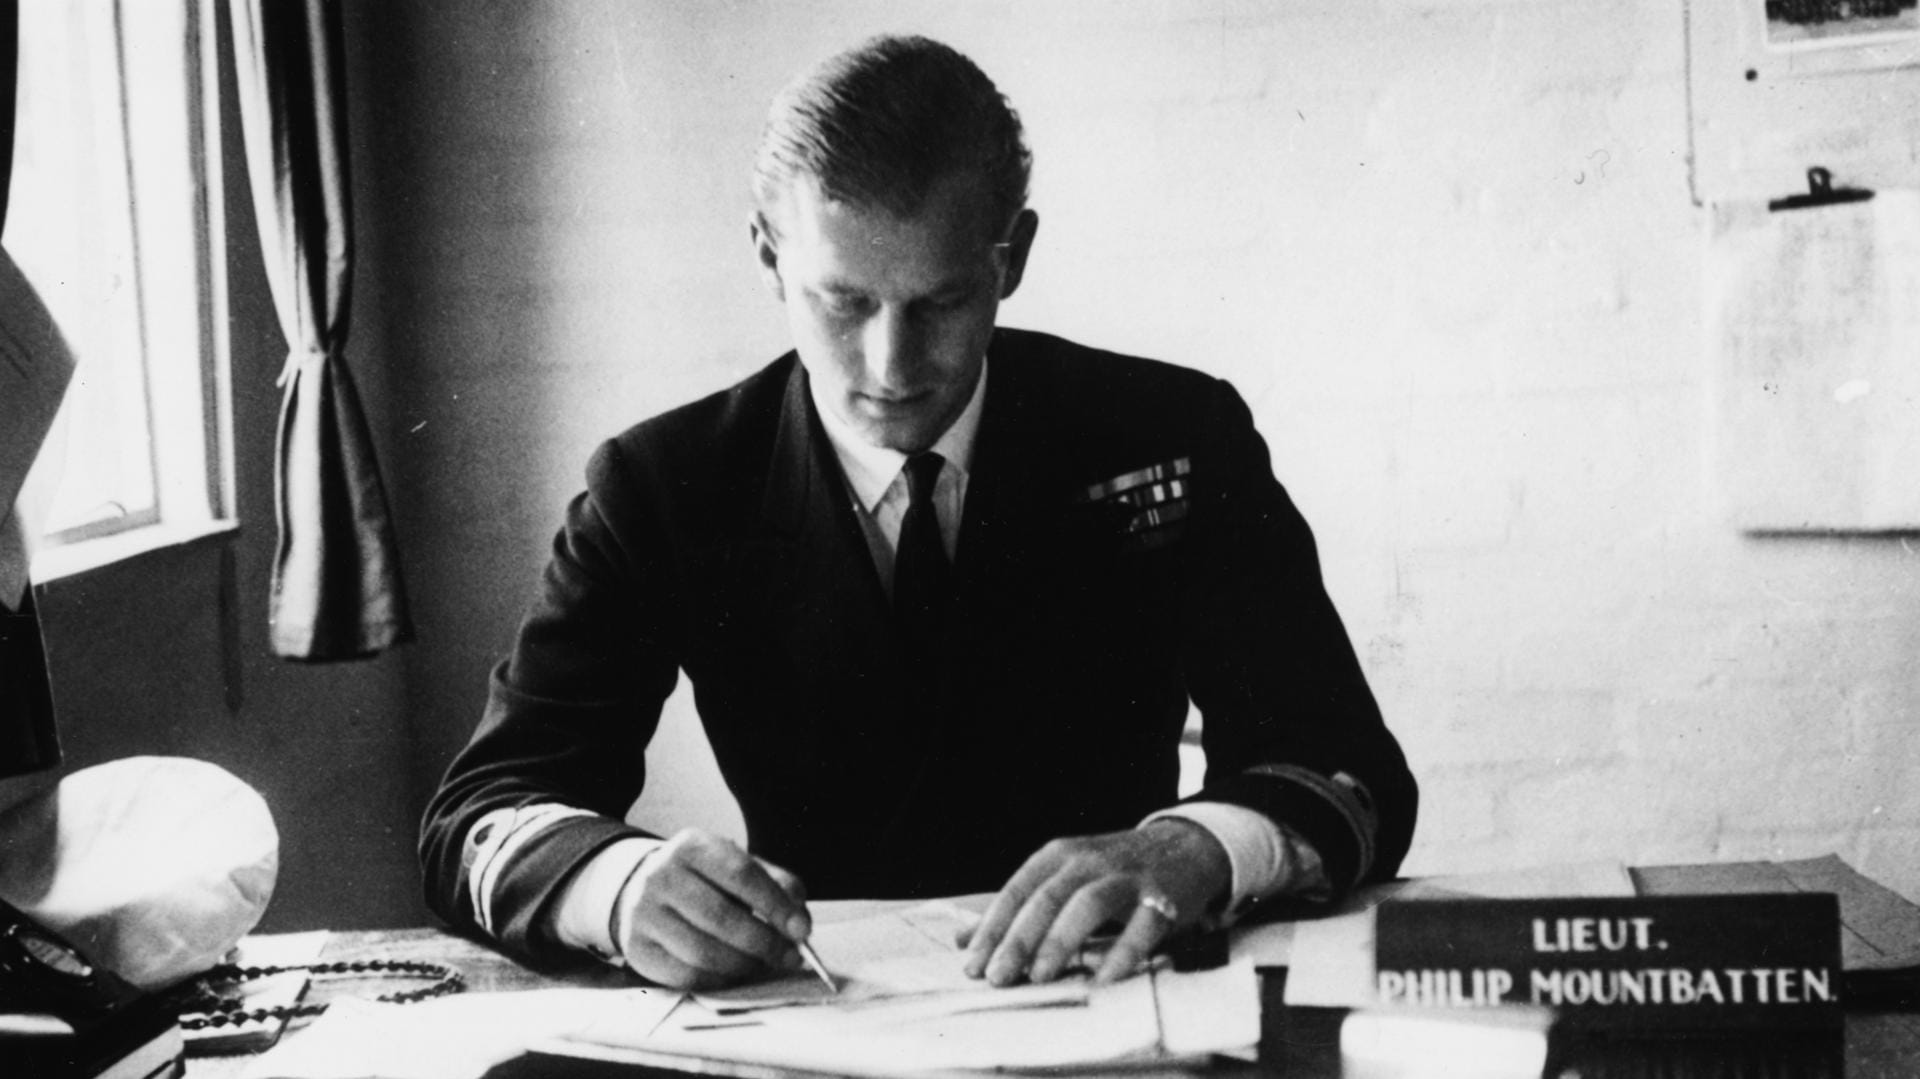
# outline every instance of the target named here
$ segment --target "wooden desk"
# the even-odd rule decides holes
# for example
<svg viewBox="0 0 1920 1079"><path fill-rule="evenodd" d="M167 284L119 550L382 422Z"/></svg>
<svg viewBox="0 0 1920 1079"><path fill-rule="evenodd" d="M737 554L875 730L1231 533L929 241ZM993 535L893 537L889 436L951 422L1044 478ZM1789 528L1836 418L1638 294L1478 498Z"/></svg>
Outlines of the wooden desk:
<svg viewBox="0 0 1920 1079"><path fill-rule="evenodd" d="M378 958L427 961L455 967L465 975L469 992L493 992L548 987L560 984L613 987L623 984L623 975L615 971L589 971L560 979L536 973L484 946L433 928L339 933L329 941L322 958L330 962ZM1920 1010L1899 1013L1847 1014L1844 1033L1844 1079L1913 1079L1920 1074ZM198 1057L189 1061L187 1079L229 1079L241 1073L251 1056ZM1329 1074L1320 1070L1226 1067L1209 1076L1229 1076L1233 1079L1318 1079ZM1192 1079L1191 1072L1153 1072L1135 1068L1126 1072L1128 1079ZM1739 1073L1713 1071L1714 1075L1731 1077ZM1680 1079L1685 1073L1659 1072Z"/></svg>
<svg viewBox="0 0 1920 1079"><path fill-rule="evenodd" d="M624 974L610 968L603 972L587 971L563 979L536 973L489 947L438 929L414 929L356 931L333 934L320 957L327 962L379 959L423 961L454 967L464 975L467 992L498 992L568 985L615 987L626 983ZM253 1057L249 1054L189 1058L186 1079L228 1079L239 1075Z"/></svg>

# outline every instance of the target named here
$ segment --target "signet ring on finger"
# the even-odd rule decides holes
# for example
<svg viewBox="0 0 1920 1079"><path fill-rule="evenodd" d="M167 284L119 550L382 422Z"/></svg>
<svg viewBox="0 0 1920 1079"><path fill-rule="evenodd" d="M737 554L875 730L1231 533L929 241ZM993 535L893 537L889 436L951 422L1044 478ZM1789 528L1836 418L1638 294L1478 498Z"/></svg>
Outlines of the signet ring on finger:
<svg viewBox="0 0 1920 1079"><path fill-rule="evenodd" d="M1153 893L1147 893L1141 895L1138 901L1139 906L1152 912L1165 920L1170 924L1178 923L1178 909L1174 903L1164 896Z"/></svg>

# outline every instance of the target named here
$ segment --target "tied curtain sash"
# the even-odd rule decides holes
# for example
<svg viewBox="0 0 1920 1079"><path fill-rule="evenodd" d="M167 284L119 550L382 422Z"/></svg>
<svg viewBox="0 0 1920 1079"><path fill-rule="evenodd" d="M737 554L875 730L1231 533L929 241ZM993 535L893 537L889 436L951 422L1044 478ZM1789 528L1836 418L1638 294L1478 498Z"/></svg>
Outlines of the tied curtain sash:
<svg viewBox="0 0 1920 1079"><path fill-rule="evenodd" d="M352 263L339 14L328 0L236 0L231 7L236 70L249 176L269 286L290 351L280 378L284 391L276 448L278 541L270 601L271 640L276 654L292 660L327 661L370 656L411 638L412 630L393 526L363 409L344 359Z"/></svg>

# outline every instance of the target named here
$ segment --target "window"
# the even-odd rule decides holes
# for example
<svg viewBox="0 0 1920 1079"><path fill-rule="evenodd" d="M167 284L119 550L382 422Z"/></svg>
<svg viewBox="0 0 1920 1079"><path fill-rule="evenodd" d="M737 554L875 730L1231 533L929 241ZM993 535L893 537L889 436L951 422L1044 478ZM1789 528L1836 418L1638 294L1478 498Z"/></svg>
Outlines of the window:
<svg viewBox="0 0 1920 1079"><path fill-rule="evenodd" d="M26 496L43 533L33 574L43 580L135 551L178 541L222 527L231 467L227 458L220 182L214 102L212 0L22 0L15 161L4 244L45 299L79 360L72 383Z"/></svg>

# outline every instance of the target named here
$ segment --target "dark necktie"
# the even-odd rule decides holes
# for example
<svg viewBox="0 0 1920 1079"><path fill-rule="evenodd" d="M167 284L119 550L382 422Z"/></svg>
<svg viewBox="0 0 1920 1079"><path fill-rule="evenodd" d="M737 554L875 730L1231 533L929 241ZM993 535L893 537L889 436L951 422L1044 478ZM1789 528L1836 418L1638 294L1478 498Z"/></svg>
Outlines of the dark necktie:
<svg viewBox="0 0 1920 1079"><path fill-rule="evenodd" d="M906 645L925 659L939 633L951 595L950 568L932 495L945 460L937 454L929 452L911 456L905 465L909 491L909 503L901 524L894 569L894 609Z"/></svg>

